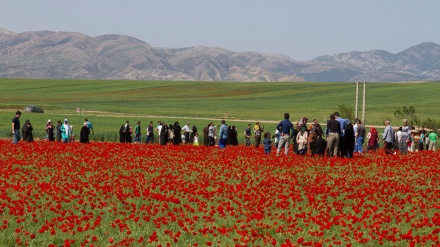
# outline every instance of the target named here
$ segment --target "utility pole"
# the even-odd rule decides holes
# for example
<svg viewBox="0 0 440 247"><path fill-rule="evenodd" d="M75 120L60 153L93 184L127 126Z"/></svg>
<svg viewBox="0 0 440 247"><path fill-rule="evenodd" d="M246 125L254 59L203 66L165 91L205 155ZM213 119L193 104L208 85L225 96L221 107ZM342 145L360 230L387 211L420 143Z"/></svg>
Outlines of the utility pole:
<svg viewBox="0 0 440 247"><path fill-rule="evenodd" d="M357 81L356 84L356 97L355 112L355 118L358 118L358 102L359 86L359 81Z"/></svg>
<svg viewBox="0 0 440 247"><path fill-rule="evenodd" d="M363 110L362 115L362 122L364 125L365 127L365 105L366 101L365 103L366 97L366 83L368 82L364 81L363 86L363 105L362 112Z"/></svg>
<svg viewBox="0 0 440 247"><path fill-rule="evenodd" d="M356 85L356 94L355 111L355 118L359 118L358 114L358 110L359 92L359 84L362 83L363 83L363 95L362 118L362 123L365 124L365 114L366 96L366 84L368 83L367 81L361 82L357 81L353 83L357 84Z"/></svg>

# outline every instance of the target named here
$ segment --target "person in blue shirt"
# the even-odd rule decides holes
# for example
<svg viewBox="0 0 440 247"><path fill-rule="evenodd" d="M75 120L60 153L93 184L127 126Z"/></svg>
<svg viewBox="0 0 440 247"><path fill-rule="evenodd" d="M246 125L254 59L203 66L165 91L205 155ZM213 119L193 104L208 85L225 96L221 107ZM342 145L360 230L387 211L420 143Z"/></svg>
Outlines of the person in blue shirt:
<svg viewBox="0 0 440 247"><path fill-rule="evenodd" d="M87 122L87 128L90 130L90 134L91 132L94 136L94 130L91 122L87 119L85 119L86 124Z"/></svg>
<svg viewBox="0 0 440 247"><path fill-rule="evenodd" d="M276 127L279 131L281 136L278 144L277 153L276 152L277 156L281 150L284 144L285 151L285 155L289 154L288 153L290 136L291 132L289 131L292 131L293 133L294 129L293 124L291 123L289 119L290 117L289 113L285 113L284 116L284 120L279 123Z"/></svg>
<svg viewBox="0 0 440 247"><path fill-rule="evenodd" d="M385 128L383 133L382 140L384 141L384 145L385 153L388 154L396 154L392 149L392 145L394 138L394 131L392 127L390 125L390 121L386 120L385 123Z"/></svg>
<svg viewBox="0 0 440 247"><path fill-rule="evenodd" d="M225 120L222 120L222 124L220 128L219 138L219 147L221 148L225 148L228 136L228 128L225 122Z"/></svg>
<svg viewBox="0 0 440 247"><path fill-rule="evenodd" d="M339 116L339 112L335 112L334 114L335 116L335 120L339 122L340 126L339 144L338 147L339 151L338 156L341 157L345 157L347 153L346 143L345 138L345 131L347 123L346 123L345 119Z"/></svg>

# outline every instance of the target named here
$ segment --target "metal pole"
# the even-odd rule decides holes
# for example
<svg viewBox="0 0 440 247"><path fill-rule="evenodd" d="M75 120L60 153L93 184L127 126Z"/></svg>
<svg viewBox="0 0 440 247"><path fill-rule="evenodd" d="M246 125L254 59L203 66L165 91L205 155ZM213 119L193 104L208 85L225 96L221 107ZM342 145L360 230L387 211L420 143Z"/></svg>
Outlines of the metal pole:
<svg viewBox="0 0 440 247"><path fill-rule="evenodd" d="M368 82L364 81L363 92L363 101L362 116L362 122L364 125L365 127L365 100L366 96L365 98L366 94L366 83Z"/></svg>
<svg viewBox="0 0 440 247"><path fill-rule="evenodd" d="M359 81L357 81L356 84L356 96L355 111L355 118L358 118L358 102L359 86Z"/></svg>

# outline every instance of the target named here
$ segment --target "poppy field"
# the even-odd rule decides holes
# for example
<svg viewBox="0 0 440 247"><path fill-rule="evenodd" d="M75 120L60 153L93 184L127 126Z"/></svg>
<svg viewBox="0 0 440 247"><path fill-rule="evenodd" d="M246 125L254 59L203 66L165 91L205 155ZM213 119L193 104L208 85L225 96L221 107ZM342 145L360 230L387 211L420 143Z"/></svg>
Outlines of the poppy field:
<svg viewBox="0 0 440 247"><path fill-rule="evenodd" d="M299 156L292 154L275 156L275 150L269 155L263 155L263 149L240 146L223 149L212 147L107 143L92 143L85 145L78 143L61 144L42 141L12 145L10 140L0 140L0 246L440 246L440 152L427 151L405 156L384 154L383 150L352 159Z"/></svg>

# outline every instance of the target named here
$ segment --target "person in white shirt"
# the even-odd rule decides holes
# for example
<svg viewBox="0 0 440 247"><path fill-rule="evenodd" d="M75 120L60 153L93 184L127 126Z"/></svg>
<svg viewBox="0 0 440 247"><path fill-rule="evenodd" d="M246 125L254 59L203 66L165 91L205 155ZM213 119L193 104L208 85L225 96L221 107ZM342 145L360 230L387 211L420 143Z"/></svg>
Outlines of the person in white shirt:
<svg viewBox="0 0 440 247"><path fill-rule="evenodd" d="M185 143L189 143L188 142L190 134L191 131L192 133L192 131L189 126L190 126L189 124L191 123L187 122L185 126L180 130L182 130L185 142Z"/></svg>
<svg viewBox="0 0 440 247"><path fill-rule="evenodd" d="M161 137L160 139L161 133L162 125L161 121L158 121L158 125L155 130L159 133L158 134L159 139L158 137L159 144L161 144Z"/></svg>

